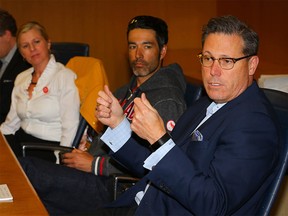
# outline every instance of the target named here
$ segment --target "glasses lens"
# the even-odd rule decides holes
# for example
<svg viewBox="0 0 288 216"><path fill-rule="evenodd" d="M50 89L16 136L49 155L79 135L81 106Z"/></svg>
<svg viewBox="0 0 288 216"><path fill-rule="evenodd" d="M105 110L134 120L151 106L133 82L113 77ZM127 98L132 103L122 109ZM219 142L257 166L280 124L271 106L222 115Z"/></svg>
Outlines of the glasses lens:
<svg viewBox="0 0 288 216"><path fill-rule="evenodd" d="M214 61L217 60L218 60L219 64L222 69L224 69L228 70L233 68L234 66L234 62L232 58L224 58L214 59L213 57L206 55L199 54L198 56L201 64L205 67L210 67L212 66Z"/></svg>
<svg viewBox="0 0 288 216"><path fill-rule="evenodd" d="M234 65L234 61L232 59L226 58L221 58L223 59L219 59L219 62L222 69L228 69L226 70L232 69Z"/></svg>
<svg viewBox="0 0 288 216"><path fill-rule="evenodd" d="M213 61L214 61L212 57L204 55L204 56L201 57L202 61L202 65L206 67L210 67L213 63Z"/></svg>

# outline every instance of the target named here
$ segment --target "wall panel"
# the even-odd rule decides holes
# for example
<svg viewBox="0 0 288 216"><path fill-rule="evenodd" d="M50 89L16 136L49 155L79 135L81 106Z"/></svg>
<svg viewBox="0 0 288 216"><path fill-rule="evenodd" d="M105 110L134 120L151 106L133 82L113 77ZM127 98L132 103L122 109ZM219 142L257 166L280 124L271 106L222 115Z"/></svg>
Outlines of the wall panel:
<svg viewBox="0 0 288 216"><path fill-rule="evenodd" d="M260 63L255 77L258 78L262 74L288 74L287 54L288 42L288 31L286 22L288 18L288 0L218 0L217 7L217 15L230 14L237 16L246 22L259 34L260 42L259 51Z"/></svg>
<svg viewBox="0 0 288 216"><path fill-rule="evenodd" d="M284 24L287 18L288 1L284 0L166 0L0 0L0 7L7 9L12 13L20 24L30 20L37 20L45 26L50 34L52 41L76 41L89 43L91 47L91 55L103 60L108 76L112 90L114 90L128 81L131 73L129 69L127 58L126 28L129 20L134 16L144 14L158 16L166 20L169 26L169 37L168 52L165 64L176 62L180 63L186 75L196 78L201 79L200 65L196 56L201 50L201 27L209 18L217 15L232 14L237 16L247 22L260 34L260 65L255 78L259 78L260 74L287 73L288 69L286 62L286 49L288 45L288 31Z"/></svg>
<svg viewBox="0 0 288 216"><path fill-rule="evenodd" d="M169 51L165 64L178 61L181 64L186 74L200 78L199 65L196 55L200 48L200 32L202 24L207 21L209 17L216 15L216 1L180 0L175 1L167 0L0 0L1 7L10 11L15 17L19 25L30 20L36 20L43 24L47 29L51 37L52 41L76 41L89 43L91 47L91 56L102 59L104 63L112 89L119 87L128 81L130 74L127 58L126 27L129 20L134 16L145 14L158 16L166 20L169 26Z"/></svg>

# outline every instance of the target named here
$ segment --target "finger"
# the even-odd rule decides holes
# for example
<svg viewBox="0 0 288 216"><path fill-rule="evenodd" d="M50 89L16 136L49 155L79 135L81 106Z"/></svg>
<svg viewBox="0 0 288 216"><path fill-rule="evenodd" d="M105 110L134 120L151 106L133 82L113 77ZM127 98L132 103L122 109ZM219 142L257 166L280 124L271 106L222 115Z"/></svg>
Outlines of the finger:
<svg viewBox="0 0 288 216"><path fill-rule="evenodd" d="M142 109L146 107L143 103L141 99L142 98L135 98L134 101L134 111L136 111L137 109L137 111Z"/></svg>
<svg viewBox="0 0 288 216"><path fill-rule="evenodd" d="M65 153L61 155L62 160L65 159L70 158L69 154L70 156L70 153Z"/></svg>
<svg viewBox="0 0 288 216"><path fill-rule="evenodd" d="M100 91L99 90L98 95L99 96L96 101L97 103L97 107L98 105L102 105L106 106L109 105L112 101L112 100L104 91Z"/></svg>
<svg viewBox="0 0 288 216"><path fill-rule="evenodd" d="M75 168L74 164L70 163L65 163L63 162L65 166L73 168Z"/></svg>
<svg viewBox="0 0 288 216"><path fill-rule="evenodd" d="M99 112L106 113L110 113L111 111L111 109L104 105L98 105L97 108L98 113Z"/></svg>
<svg viewBox="0 0 288 216"><path fill-rule="evenodd" d="M74 158L76 153L83 152L81 150L74 148L71 152L67 152L63 154L62 153L62 158L66 159L70 159Z"/></svg>
<svg viewBox="0 0 288 216"><path fill-rule="evenodd" d="M104 89L105 93L109 96L111 96L112 93L111 92L108 86L109 85L104 85Z"/></svg>
<svg viewBox="0 0 288 216"><path fill-rule="evenodd" d="M97 105L96 109L98 110L99 105L107 106L105 107L111 108L113 103L116 101L118 102L118 101L114 96L107 85L104 86L104 91L99 91L98 94L99 97L97 99Z"/></svg>
<svg viewBox="0 0 288 216"><path fill-rule="evenodd" d="M72 153L82 153L83 151L79 149L75 148L72 150Z"/></svg>
<svg viewBox="0 0 288 216"><path fill-rule="evenodd" d="M143 103L144 104L149 108L153 110L154 110L153 106L151 105L147 98L145 93L142 93L141 96L141 100Z"/></svg>
<svg viewBox="0 0 288 216"><path fill-rule="evenodd" d="M62 158L61 160L62 164L66 165L66 166L70 164L71 164L71 160L66 158Z"/></svg>
<svg viewBox="0 0 288 216"><path fill-rule="evenodd" d="M106 106L99 105L96 110L96 116L99 118L109 118L111 115L111 109L106 107Z"/></svg>
<svg viewBox="0 0 288 216"><path fill-rule="evenodd" d="M134 101L134 113L136 111L137 112L139 108L137 107L140 107L142 102L141 102L140 98L135 98Z"/></svg>
<svg viewBox="0 0 288 216"><path fill-rule="evenodd" d="M146 104L150 104L149 103L147 99L146 99L147 101L146 103L145 105L143 100L142 101L142 96L141 94L141 98L135 98L134 101L134 116L141 113L143 115L151 110L152 107L148 105L148 107Z"/></svg>
<svg viewBox="0 0 288 216"><path fill-rule="evenodd" d="M96 116L98 119L103 119L104 120L106 118L110 118L111 116L112 115L108 113L104 113L98 112Z"/></svg>
<svg viewBox="0 0 288 216"><path fill-rule="evenodd" d="M134 100L134 114L132 119L132 123L134 124L138 124L139 121L141 124L141 120L144 115L145 117L145 110L147 110L147 108L142 102L140 98L138 98Z"/></svg>
<svg viewBox="0 0 288 216"><path fill-rule="evenodd" d="M109 96L109 101L107 102L111 103L112 103L112 102L114 98L114 96L107 85L105 85L104 88L105 93Z"/></svg>

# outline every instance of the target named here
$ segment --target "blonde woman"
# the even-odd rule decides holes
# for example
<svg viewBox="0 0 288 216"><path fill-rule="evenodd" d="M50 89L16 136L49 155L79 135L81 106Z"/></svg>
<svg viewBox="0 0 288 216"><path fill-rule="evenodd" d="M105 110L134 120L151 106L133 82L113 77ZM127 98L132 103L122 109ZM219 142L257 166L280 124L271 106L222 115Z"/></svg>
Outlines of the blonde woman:
<svg viewBox="0 0 288 216"><path fill-rule="evenodd" d="M79 96L77 88L75 84L76 75L69 69L60 63L56 62L54 57L50 52L51 43L45 28L37 22L28 22L19 28L17 35L17 42L20 52L24 59L32 65L32 67L19 74L16 79L14 85L10 110L5 121L0 127L1 131L6 137L16 156L21 156L21 142L48 142L57 145L70 146L75 135L79 120ZM30 154L50 160L55 161L53 153L41 152L34 152Z"/></svg>

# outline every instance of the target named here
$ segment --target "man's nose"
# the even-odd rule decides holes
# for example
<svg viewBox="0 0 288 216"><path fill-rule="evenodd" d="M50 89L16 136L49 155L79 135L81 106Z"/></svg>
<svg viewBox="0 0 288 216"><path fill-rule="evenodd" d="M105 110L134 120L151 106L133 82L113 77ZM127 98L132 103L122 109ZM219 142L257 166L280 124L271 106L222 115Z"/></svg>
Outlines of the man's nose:
<svg viewBox="0 0 288 216"><path fill-rule="evenodd" d="M137 59L142 58L143 58L143 52L141 48L137 48L136 51L136 53L135 54Z"/></svg>
<svg viewBox="0 0 288 216"><path fill-rule="evenodd" d="M214 60L212 66L211 64L210 73L212 76L220 76L221 74L222 69L218 60Z"/></svg>

